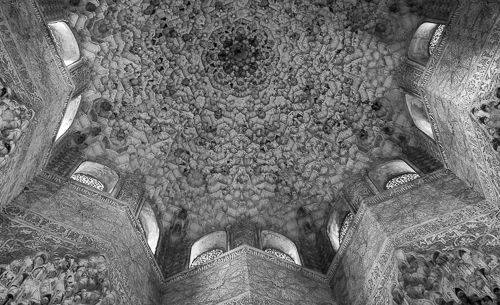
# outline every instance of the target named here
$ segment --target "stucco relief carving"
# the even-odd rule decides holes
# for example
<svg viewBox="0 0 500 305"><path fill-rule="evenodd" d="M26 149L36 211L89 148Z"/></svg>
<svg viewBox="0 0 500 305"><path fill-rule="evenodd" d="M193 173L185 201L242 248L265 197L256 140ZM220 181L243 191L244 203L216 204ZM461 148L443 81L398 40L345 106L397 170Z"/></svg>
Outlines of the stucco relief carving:
<svg viewBox="0 0 500 305"><path fill-rule="evenodd" d="M499 238L500 234L500 212L491 204L480 204L471 210L467 209L462 215L450 215L442 218L435 224L428 224L420 228L416 228L413 233L400 235L393 243L401 245L399 249L406 253L432 257L437 251L445 254L450 253L460 258L458 251L464 249L466 257L474 251L480 252L473 255L479 257L484 256L491 266L486 271L487 279L491 279L492 274L496 274L498 267L494 257L498 257L500 246ZM386 256L385 263L377 263L381 271L379 275L375 275L368 281L380 284L377 288L372 288L373 294L370 298L370 304L391 304L385 300L393 299L394 294L402 295L398 292L393 293L393 289L398 287L399 283L395 276L400 273L397 264L387 263L388 259L394 251L389 247L383 254L391 254ZM494 284L498 285L498 274L495 282L489 282L489 289L494 295ZM459 223L442 232L443 227L453 223ZM487 295L481 295L475 292L466 296L470 299L474 293L483 298ZM450 305L460 301L448 299ZM412 304L432 304L425 301L421 303L409 303ZM454 290L451 298L458 298ZM417 236L428 236L416 239ZM485 211L493 211L485 215ZM466 304L480 304L471 302ZM483 301L489 301L488 297ZM379 276L379 280L374 279ZM441 233L432 233L432 231Z"/></svg>
<svg viewBox="0 0 500 305"><path fill-rule="evenodd" d="M496 91L495 95L488 100L484 101L479 107L472 107L471 113L473 117L481 127L484 131L484 133L487 137L495 151L500 152L500 86Z"/></svg>
<svg viewBox="0 0 500 305"><path fill-rule="evenodd" d="M398 283L392 290L393 301L398 305L409 304L434 304L438 305L447 304L451 305L460 304L494 304L500 302L500 267L498 255L484 253L473 249L463 248L458 248L452 251L427 251L423 253L408 252L406 253L399 249L395 253L398 266Z"/></svg>
<svg viewBox="0 0 500 305"><path fill-rule="evenodd" d="M22 105L12 96L12 92L10 88L6 87L0 82L0 167L4 166L8 161L8 160L14 152L21 138L26 131L30 123L34 116L34 111Z"/></svg>
<svg viewBox="0 0 500 305"><path fill-rule="evenodd" d="M110 280L108 276L108 266L107 259L101 255L97 255L84 258L78 258L68 254L62 257L52 257L47 253L42 252L32 256L16 259L7 264L0 265L0 303L7 305L21 304L26 305L49 305L90 304L109 305L116 304L116 297Z"/></svg>
<svg viewBox="0 0 500 305"><path fill-rule="evenodd" d="M410 18L408 11L390 12L385 1L362 1L358 6L349 1L312 1L289 3L274 1L216 1L204 3L176 1L168 5L156 1L146 4L127 0L98 5L99 15L88 14L88 22L81 31L87 40L98 41L101 49L95 52L94 70L98 72L88 91L89 96L108 100L105 117L84 110L80 115L85 125L102 127L101 141L84 149L85 156L108 158L128 172L140 171L145 177L146 193L158 208L166 223L175 217L170 205L189 210L193 221L200 225L188 227L188 234L199 234L191 228L227 225L249 215L265 225L280 224L280 230L287 230L286 224L294 221L291 211L306 203L321 224L321 212L335 196L345 178L369 166L369 161L382 155L399 153L399 125L391 123L402 118L404 112L392 113L383 97L397 88L392 74L402 59L402 50L390 45L405 39L408 29L398 22L399 18ZM139 39L131 34L141 32ZM202 210L205 205L214 209Z"/></svg>

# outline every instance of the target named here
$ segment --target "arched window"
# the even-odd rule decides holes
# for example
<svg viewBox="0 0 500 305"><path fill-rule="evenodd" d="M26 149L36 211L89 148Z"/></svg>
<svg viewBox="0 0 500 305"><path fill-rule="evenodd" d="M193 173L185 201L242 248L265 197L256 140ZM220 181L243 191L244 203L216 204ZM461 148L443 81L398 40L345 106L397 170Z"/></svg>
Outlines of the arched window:
<svg viewBox="0 0 500 305"><path fill-rule="evenodd" d="M266 248L268 249L264 249L264 252L275 256L281 259L288 261L292 263L296 263L295 262L291 256L279 250L271 248Z"/></svg>
<svg viewBox="0 0 500 305"><path fill-rule="evenodd" d="M191 250L189 265L191 267L200 265L208 262L223 254L223 253L227 251L227 235L225 231L217 231L204 236L198 240L192 245Z"/></svg>
<svg viewBox="0 0 500 305"><path fill-rule="evenodd" d="M445 26L442 24L438 24L429 22L425 22L418 28L413 36L409 46L408 58L421 64L426 65L430 57L434 52L443 33Z"/></svg>
<svg viewBox="0 0 500 305"><path fill-rule="evenodd" d="M426 113L424 103L417 97L412 95L406 94L406 100L407 106L413 121L416 127L428 136L434 140L434 136L431 124Z"/></svg>
<svg viewBox="0 0 500 305"><path fill-rule="evenodd" d="M65 21L56 21L48 24L55 41L58 48L59 53L64 62L67 67L77 62L80 58L80 52L78 44L76 39L73 33Z"/></svg>
<svg viewBox="0 0 500 305"><path fill-rule="evenodd" d="M80 105L81 100L82 96L78 94L78 96L74 98L69 101L62 120L58 131L55 139L56 141L62 136L63 136L66 132L71 126L74 120Z"/></svg>
<svg viewBox="0 0 500 305"><path fill-rule="evenodd" d="M224 253L224 250L220 249L212 249L201 254L196 257L191 264L191 266L196 266L204 264L216 258Z"/></svg>
<svg viewBox="0 0 500 305"><path fill-rule="evenodd" d="M402 160L397 159L379 165L375 167L369 171L368 176L371 181L379 191L387 190L389 188L393 188L416 179L421 176L406 162Z"/></svg>
<svg viewBox="0 0 500 305"><path fill-rule="evenodd" d="M274 255L282 259L284 259L299 265L301 265L301 262L298 251L295 244L291 240L284 236L278 233L272 231L264 230L261 233L262 249L266 252Z"/></svg>
<svg viewBox="0 0 500 305"><path fill-rule="evenodd" d="M111 193L116 185L119 179L118 175L115 171L104 165L97 163L89 161L85 161L74 171L70 178L74 180L87 185L95 188L101 191Z"/></svg>
<svg viewBox="0 0 500 305"><path fill-rule="evenodd" d="M348 231L351 226L354 219L354 215L352 212L348 212L345 216L341 224L339 231L339 242L341 245Z"/></svg>
<svg viewBox="0 0 500 305"><path fill-rule="evenodd" d="M92 187L101 191L104 191L104 187L105 188L103 183L97 179L89 175L85 174L78 173L74 173L70 178L74 180Z"/></svg>
<svg viewBox="0 0 500 305"><path fill-rule="evenodd" d="M156 253L156 249L158 244L159 236L159 232L160 232L157 220L154 212L149 202L145 201L140 211L139 218L141 225L144 230L147 241L149 246L153 253Z"/></svg>
<svg viewBox="0 0 500 305"><path fill-rule="evenodd" d="M349 219L348 214L354 215L350 206L347 199L343 196L339 196L338 200L334 202L330 211L329 218L327 225L327 233L333 248L335 252L339 250L341 243L342 239L344 238L347 231Z"/></svg>
<svg viewBox="0 0 500 305"><path fill-rule="evenodd" d="M419 178L421 176L415 173L405 173L407 174L402 174L392 178L388 180L385 186L385 189L391 189Z"/></svg>

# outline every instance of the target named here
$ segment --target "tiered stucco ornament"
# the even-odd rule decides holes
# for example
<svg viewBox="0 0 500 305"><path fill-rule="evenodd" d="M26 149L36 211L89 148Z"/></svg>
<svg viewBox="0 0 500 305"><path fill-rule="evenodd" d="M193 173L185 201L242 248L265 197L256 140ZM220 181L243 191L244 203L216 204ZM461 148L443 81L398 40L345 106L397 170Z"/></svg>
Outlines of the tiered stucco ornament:
<svg viewBox="0 0 500 305"><path fill-rule="evenodd" d="M45 305L52 304L56 305L79 304L94 304L111 305L116 304L116 296L107 273L107 260L103 255L98 255L82 258L68 254L62 257L52 257L47 253L42 253L17 259L0 266L0 303L5 304L38 304Z"/></svg>
<svg viewBox="0 0 500 305"><path fill-rule="evenodd" d="M4 85L0 81L0 168L4 166L15 151L24 133L26 133L28 127L35 114L34 111L19 103L12 94L12 90Z"/></svg>
<svg viewBox="0 0 500 305"><path fill-rule="evenodd" d="M406 253L401 250L395 252L398 268L398 283L392 290L393 299L396 305L409 304L416 302L434 304L470 304L494 304L493 301L500 302L500 264L498 255L486 253L478 250L459 247L451 251L428 251L417 253Z"/></svg>
<svg viewBox="0 0 500 305"><path fill-rule="evenodd" d="M199 228L224 227L245 217L297 237L296 225L290 233L286 225L294 222L294 211L302 205L308 205L316 224L323 222L323 212L336 195L346 178L369 167L373 158L400 153L398 134L406 133L396 121L408 120L403 112L386 110L392 106L382 100L386 92L398 90L392 76L403 55L401 42L408 28L391 25L381 34L374 35L377 23L392 22L386 1L361 3L308 1L304 3L271 1L195 2L184 1L143 3L128 0L100 5L95 12L75 16L71 26L96 44L86 47L92 54L94 78L85 95L89 100L106 99L106 116L101 116L90 110L82 113L75 123L76 131L100 126L99 140L83 150L88 159L106 158L115 162L117 167L128 172L138 171L145 177L146 195L154 201L168 228L177 208L189 209L191 223L187 230L189 238L196 239ZM381 41L380 36L388 34L393 38Z"/></svg>

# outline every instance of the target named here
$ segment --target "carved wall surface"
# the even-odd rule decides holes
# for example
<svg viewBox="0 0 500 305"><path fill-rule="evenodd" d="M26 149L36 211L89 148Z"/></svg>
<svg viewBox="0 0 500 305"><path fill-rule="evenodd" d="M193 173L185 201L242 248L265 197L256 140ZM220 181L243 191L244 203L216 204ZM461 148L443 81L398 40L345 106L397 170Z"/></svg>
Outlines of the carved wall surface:
<svg viewBox="0 0 500 305"><path fill-rule="evenodd" d="M14 259L24 255L26 251L36 252L44 250L54 255L61 256L67 253L86 253L91 250L106 255L113 267L112 269L118 285L122 287L118 294L124 298L123 304L157 304L159 287L162 282L162 276L154 261L153 256L145 239L141 235L140 225L128 210L126 204L66 180L57 181L57 177L46 177L52 179L37 178L14 200L13 204L4 209L5 218L8 223L8 229L2 229L0 237L5 239L0 250L0 257L8 257Z"/></svg>
<svg viewBox="0 0 500 305"><path fill-rule="evenodd" d="M437 305L448 302L455 304L494 304L493 301L500 302L500 267L498 254L500 244L496 236L490 236L487 248L496 248L494 252L489 251L485 252L481 247L476 250L463 247L458 247L452 250L435 250L416 252L405 252L398 249L395 253L398 270L397 283L391 291L394 303L398 305L419 301ZM464 232L470 238L470 232Z"/></svg>
<svg viewBox="0 0 500 305"><path fill-rule="evenodd" d="M334 305L326 280L324 276L256 249L247 246L243 246L229 252L202 266L198 266L167 280L163 304L205 304L275 304Z"/></svg>
<svg viewBox="0 0 500 305"><path fill-rule="evenodd" d="M28 128L35 115L34 111L19 103L13 94L11 89L5 86L0 81L0 164L0 169L3 167L13 158L21 143L20 142L23 137L28 132Z"/></svg>
<svg viewBox="0 0 500 305"><path fill-rule="evenodd" d="M421 82L424 98L434 114L449 168L488 198L495 201L498 197L500 188L498 171L500 164L498 153L492 149L493 143L482 131L470 115L472 108L492 95L497 85L495 76L498 72L498 63L500 59L499 47L500 25L498 21L500 9L499 3L492 1L462 1L444 32L441 45L425 71Z"/></svg>
<svg viewBox="0 0 500 305"><path fill-rule="evenodd" d="M439 232L431 233L428 228L420 231L429 233L423 234L414 239L406 239L407 243L403 243L400 247L388 249L392 256L385 267L380 270L380 285L374 293L370 304L412 304L416 303L433 305L448 304L496 304L498 300L499 273L498 258L500 243L498 238L500 230L499 219L500 211L491 206L483 208L482 213L469 211L460 217L448 218L453 225ZM406 269L398 266L408 257L412 257L413 265ZM420 280L426 282L422 286L418 286Z"/></svg>
<svg viewBox="0 0 500 305"><path fill-rule="evenodd" d="M196 241L187 237L186 230L189 224L184 217L188 218L188 216L180 216L184 213L180 211L172 221L172 225L164 231L161 237L156 257L164 275L168 277L185 270L189 266L190 249ZM297 250L301 263L304 267L324 273L330 264L333 254L333 250L328 237L324 231L320 228L316 227L310 217L297 218L299 233L299 238L289 240ZM226 228L221 228L203 233L202 237L219 229L228 233L228 243L229 249L233 249L243 245L246 245L261 249L267 247L280 249L280 241L274 241L264 245L260 235L263 230L267 230L267 227L261 227L257 224L247 219L241 219L240 221L230 225ZM277 234L284 234L278 231ZM288 240L288 236L284 237Z"/></svg>
<svg viewBox="0 0 500 305"><path fill-rule="evenodd" d="M23 187L46 162L52 140L56 133L63 115L64 109L71 95L72 83L69 75L57 53L55 45L48 29L44 24L40 12L32 0L22 0L18 1L0 1L0 64L2 68L0 72L0 81L2 85L11 88L15 95L18 102L37 114L25 131L25 135L17 145L16 152L3 168L0 183L2 190L0 194L0 205L4 205L21 191Z"/></svg>
<svg viewBox="0 0 500 305"><path fill-rule="evenodd" d="M76 256L71 253L67 253L63 256L53 256L45 251L37 254L18 258L11 261L4 261L0 266L0 303L5 304L35 304L48 305L49 303L54 305L67 304L104 304L111 305L118 304L120 298L114 290L113 285L108 273L109 263L104 255L93 255L85 257Z"/></svg>
<svg viewBox="0 0 500 305"><path fill-rule="evenodd" d="M428 153L431 157L438 161L442 163L444 162L442 152L438 143L430 138L416 127L414 127L413 133L417 144L414 146L416 146Z"/></svg>
<svg viewBox="0 0 500 305"><path fill-rule="evenodd" d="M443 231L448 230L457 223L491 213L492 205L472 189L468 187L459 179L448 170L442 170L364 200L357 214L351 229L348 233L328 273L335 299L341 304L390 304L386 282L395 279L396 269L393 258L395 247L401 247L406 244L415 243L424 236L431 236ZM451 236L443 234L443 240L447 240Z"/></svg>

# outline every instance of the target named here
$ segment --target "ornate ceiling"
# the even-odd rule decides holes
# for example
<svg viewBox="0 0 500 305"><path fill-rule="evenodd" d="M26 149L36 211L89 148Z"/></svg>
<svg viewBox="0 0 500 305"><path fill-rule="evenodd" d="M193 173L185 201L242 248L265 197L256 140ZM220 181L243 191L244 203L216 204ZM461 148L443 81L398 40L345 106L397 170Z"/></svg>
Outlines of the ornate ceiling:
<svg viewBox="0 0 500 305"><path fill-rule="evenodd" d="M156 206L165 224L169 223L175 210L182 207L188 210L192 237L212 227L220 227L240 217L250 217L267 228L277 229L292 236L296 234L295 214L299 206L305 206L317 221L321 221L345 180L368 167L374 158L395 156L400 153L398 136L408 124L393 75L404 54L403 47L411 19L404 9L376 0L352 1L246 1L158 1L111 0L100 5L95 12L87 12L87 27L79 30L84 39L95 42L94 48L88 47L85 53L93 61L94 75L90 88L84 95L84 110L73 127L79 130L100 130L85 151L89 159L107 159L122 170L144 175L148 195Z"/></svg>

